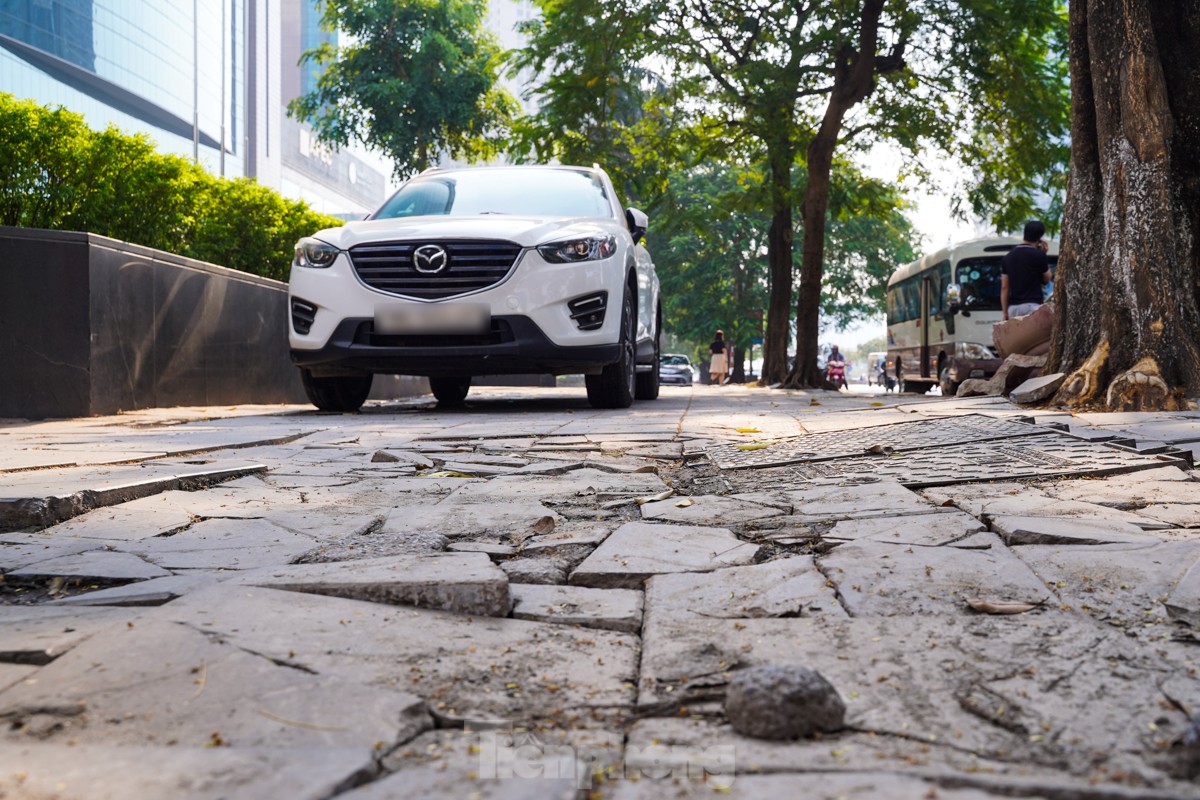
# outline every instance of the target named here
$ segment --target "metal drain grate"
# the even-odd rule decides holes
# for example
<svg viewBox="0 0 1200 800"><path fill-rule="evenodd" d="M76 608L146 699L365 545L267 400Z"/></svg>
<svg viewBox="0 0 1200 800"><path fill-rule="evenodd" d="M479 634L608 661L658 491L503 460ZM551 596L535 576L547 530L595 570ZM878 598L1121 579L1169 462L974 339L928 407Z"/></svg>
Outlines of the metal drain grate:
<svg viewBox="0 0 1200 800"><path fill-rule="evenodd" d="M1035 425L981 415L968 415L949 419L923 420L849 430L815 433L771 443L764 449L746 451L731 443L715 445L708 449L709 457L720 468L728 470L767 467L862 456L873 446L887 446L898 453L1005 438L1050 434L1049 430Z"/></svg>
<svg viewBox="0 0 1200 800"><path fill-rule="evenodd" d="M809 481L825 478L835 478L858 482L869 482L879 479L892 479L911 489L980 481L994 481L1070 475L1102 475L1136 471L1177 463L1177 459L1136 454L1057 433L1046 432L1042 435L999 439L956 444L952 447L901 452L888 456L860 456L748 470L741 466L723 475L735 492L744 492L792 488Z"/></svg>

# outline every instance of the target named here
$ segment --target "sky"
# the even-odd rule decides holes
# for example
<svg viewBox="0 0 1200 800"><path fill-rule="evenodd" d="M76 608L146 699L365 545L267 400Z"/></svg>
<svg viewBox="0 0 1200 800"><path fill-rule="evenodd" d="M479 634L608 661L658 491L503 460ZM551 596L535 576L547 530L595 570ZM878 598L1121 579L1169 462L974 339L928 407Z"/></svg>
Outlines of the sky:
<svg viewBox="0 0 1200 800"><path fill-rule="evenodd" d="M951 207L951 188L961 179L962 170L943 167L933 169L933 179L937 185L923 185L910 178L903 179L905 158L893 149L882 145L875 148L860 165L870 177L899 183L907 188L906 198L915 206L908 214L923 242L918 251L921 255L952 243L990 234L988 227L954 219ZM830 329L822 332L821 343L836 343L842 351L852 350L865 341L885 335L885 321L881 316L846 329Z"/></svg>

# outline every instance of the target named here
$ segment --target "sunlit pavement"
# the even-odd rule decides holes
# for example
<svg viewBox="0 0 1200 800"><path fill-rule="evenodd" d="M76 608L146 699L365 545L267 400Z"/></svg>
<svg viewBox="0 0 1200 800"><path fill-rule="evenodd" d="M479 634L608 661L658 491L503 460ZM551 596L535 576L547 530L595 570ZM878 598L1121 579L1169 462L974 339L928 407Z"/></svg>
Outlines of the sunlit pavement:
<svg viewBox="0 0 1200 800"><path fill-rule="evenodd" d="M104 418L0 422L0 698L0 797L52 797L710 797L715 789L744 797L1196 797L1191 715L1200 702L1195 643L1188 624L1200 621L1200 496L1189 458L1200 446L1200 414L1072 414L1018 408L999 398L945 399L854 383L845 392L772 390L748 385L663 387L659 400L605 412L589 408L583 388L473 388L464 408L438 409L429 397L370 404L359 414L322 414L304 406L145 410ZM804 664L828 678L845 704L845 728L818 738L774 743L737 734L724 713L724 689L734 672L768 664Z"/></svg>

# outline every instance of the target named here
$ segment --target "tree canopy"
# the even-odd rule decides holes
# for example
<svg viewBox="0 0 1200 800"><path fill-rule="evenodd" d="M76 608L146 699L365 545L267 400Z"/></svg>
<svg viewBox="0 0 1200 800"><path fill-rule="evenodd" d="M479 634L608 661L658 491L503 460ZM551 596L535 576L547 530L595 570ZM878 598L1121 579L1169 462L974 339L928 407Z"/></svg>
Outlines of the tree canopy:
<svg viewBox="0 0 1200 800"><path fill-rule="evenodd" d="M471 160L495 157L517 106L512 97L497 85L501 48L484 26L485 0L323 0L322 25L346 38L344 44L324 43L302 55L302 61L324 67L315 90L290 102L289 114L312 125L319 140L338 147L356 140L391 157L398 178L423 170L443 155Z"/></svg>

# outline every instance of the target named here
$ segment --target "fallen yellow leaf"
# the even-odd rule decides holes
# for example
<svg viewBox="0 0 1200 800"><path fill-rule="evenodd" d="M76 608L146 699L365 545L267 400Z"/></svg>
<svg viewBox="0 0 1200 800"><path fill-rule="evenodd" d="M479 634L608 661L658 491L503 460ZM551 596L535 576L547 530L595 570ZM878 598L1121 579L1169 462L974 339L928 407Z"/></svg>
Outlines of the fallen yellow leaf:
<svg viewBox="0 0 1200 800"><path fill-rule="evenodd" d="M736 449L747 451L751 451L765 449L771 446L767 443L754 443L750 444L735 445Z"/></svg>

